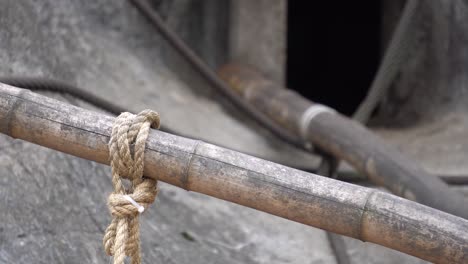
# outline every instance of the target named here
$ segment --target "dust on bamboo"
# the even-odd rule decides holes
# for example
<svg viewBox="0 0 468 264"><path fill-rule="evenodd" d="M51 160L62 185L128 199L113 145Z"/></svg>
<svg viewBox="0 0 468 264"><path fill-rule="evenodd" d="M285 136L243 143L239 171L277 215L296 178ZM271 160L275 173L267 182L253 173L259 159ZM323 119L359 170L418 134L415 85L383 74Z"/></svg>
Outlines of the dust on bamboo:
<svg viewBox="0 0 468 264"><path fill-rule="evenodd" d="M159 131L152 130L147 142L145 154L145 175L191 191L197 192L249 207L308 225L343 235L378 244L436 263L468 263L468 221L463 219L386 193L342 182L293 169L200 141L179 137ZM79 108L29 91L0 84L0 131L5 134L50 148L108 165L108 143L114 118Z"/></svg>

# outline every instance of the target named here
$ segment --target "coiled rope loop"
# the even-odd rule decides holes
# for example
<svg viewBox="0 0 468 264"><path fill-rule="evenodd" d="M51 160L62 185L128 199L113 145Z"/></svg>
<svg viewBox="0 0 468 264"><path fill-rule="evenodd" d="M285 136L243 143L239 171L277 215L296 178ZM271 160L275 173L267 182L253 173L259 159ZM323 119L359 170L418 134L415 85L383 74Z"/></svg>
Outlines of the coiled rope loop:
<svg viewBox="0 0 468 264"><path fill-rule="evenodd" d="M149 133L150 127L159 128L160 124L159 114L150 110L145 110L136 115L126 112L122 113L115 119L109 144L109 150L110 162L112 170L112 182L114 190L109 196L108 201L108 206L112 216L112 220L105 233L103 240L103 244L107 254L114 257L114 264L123 264L127 255L132 258L132 264L141 264L140 247L139 226L138 216L155 200L157 193L157 182L156 180L143 177L145 144ZM130 186L126 188L123 183L122 179L126 179L130 181Z"/></svg>

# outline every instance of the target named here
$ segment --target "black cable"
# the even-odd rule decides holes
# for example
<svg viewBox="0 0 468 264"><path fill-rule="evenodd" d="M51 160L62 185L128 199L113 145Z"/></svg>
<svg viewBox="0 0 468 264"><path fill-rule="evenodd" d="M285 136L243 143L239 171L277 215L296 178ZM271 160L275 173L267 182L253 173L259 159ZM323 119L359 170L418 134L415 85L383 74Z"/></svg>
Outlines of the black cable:
<svg viewBox="0 0 468 264"><path fill-rule="evenodd" d="M99 108L115 115L118 115L123 112L127 112L128 110L118 105L116 105L91 93L90 93L85 90L67 83L56 80L37 77L10 76L6 77L0 77L0 82L13 86L31 90L40 91L45 91L66 94L70 95L86 102Z"/></svg>
<svg viewBox="0 0 468 264"><path fill-rule="evenodd" d="M326 232L329 243L332 250L335 256L337 264L351 264L350 259L348 254L347 253L346 245L344 240L342 236L331 232Z"/></svg>
<svg viewBox="0 0 468 264"><path fill-rule="evenodd" d="M189 48L175 32L169 29L159 15L150 5L147 0L130 0L146 17L157 29L166 40L172 45L174 49L178 51L180 55L186 59L193 67L201 75L214 87L221 92L235 104L240 109L253 118L281 139L301 149L308 151L301 139L283 128L261 112L257 111L256 108L237 95L204 61Z"/></svg>
<svg viewBox="0 0 468 264"><path fill-rule="evenodd" d="M353 115L353 119L365 124L370 117L373 111L391 86L391 85L398 73L410 54L411 49L417 41L416 35L413 29L416 21L414 18L417 13L419 4L419 0L407 0L400 19L389 44L386 50L377 72L373 80L370 88L365 98L360 104Z"/></svg>
<svg viewBox="0 0 468 264"><path fill-rule="evenodd" d="M37 77L7 76L9 77L0 77L0 83L4 83L10 85L26 89L37 91L44 91L70 95L112 114L118 115L123 112L133 112L131 111L88 92L88 91L61 81ZM160 130L169 133L186 137L188 137L162 125L161 126Z"/></svg>
<svg viewBox="0 0 468 264"><path fill-rule="evenodd" d="M344 239L340 235L326 231L327 237L333 253L336 259L337 264L350 264L350 258L347 252L347 248ZM322 153L322 160L317 171L317 174L331 178L335 178L337 170L339 163L337 159L326 153Z"/></svg>

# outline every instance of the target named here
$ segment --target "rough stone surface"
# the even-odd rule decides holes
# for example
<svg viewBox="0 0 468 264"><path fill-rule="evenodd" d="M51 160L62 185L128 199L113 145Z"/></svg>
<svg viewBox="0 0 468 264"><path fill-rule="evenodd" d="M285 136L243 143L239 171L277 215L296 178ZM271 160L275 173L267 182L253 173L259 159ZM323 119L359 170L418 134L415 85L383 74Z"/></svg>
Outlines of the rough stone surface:
<svg viewBox="0 0 468 264"><path fill-rule="evenodd" d="M468 119L465 113L451 113L442 116L435 122L429 122L409 127L397 129L393 128L382 128L376 129L377 133L385 138L387 142L396 146L412 160L419 163L429 172L436 175L441 175L462 177L466 178L468 174L468 166L467 162L468 154L468 144L465 137L468 133Z"/></svg>
<svg viewBox="0 0 468 264"><path fill-rule="evenodd" d="M97 0L27 1L2 0L0 11L0 75L18 74L22 75L52 77L77 85L136 111L146 108L158 109L166 126L209 141L257 155L268 159L299 166L309 165L312 158L279 142L259 126L238 112L193 72L190 68L159 36L150 24L126 1ZM102 234L110 219L106 206L106 196L111 190L110 171L108 167L6 137L0 136L0 214L0 263L109 263L101 245ZM147 263L335 263L323 231L202 195L189 192L161 183L161 191L156 203L142 218L143 259ZM214 66L226 56L223 46L208 44L210 39L223 39L223 24L213 28L214 19L223 17L223 1L207 1L200 5L198 1L181 0L177 1L153 1L170 24ZM421 263L421 261L394 251L348 239L347 243L354 263ZM82 103L65 96L73 103ZM204 34L194 34L200 29Z"/></svg>

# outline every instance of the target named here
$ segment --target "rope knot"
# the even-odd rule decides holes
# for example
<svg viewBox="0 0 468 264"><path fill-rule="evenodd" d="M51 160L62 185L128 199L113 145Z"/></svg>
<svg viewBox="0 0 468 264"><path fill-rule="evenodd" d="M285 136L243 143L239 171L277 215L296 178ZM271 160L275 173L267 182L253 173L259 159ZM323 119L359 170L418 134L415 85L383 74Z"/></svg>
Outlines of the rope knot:
<svg viewBox="0 0 468 264"><path fill-rule="evenodd" d="M157 181L155 180L143 177L145 144L148 136L150 127L159 128L160 123L159 114L150 110L145 110L136 115L126 112L121 114L115 119L109 144L109 154L112 171L112 182L114 190L109 196L108 201L108 206L112 216L112 220L105 233L103 243L107 254L114 257L114 264L123 264L126 256L132 257L132 264L137 264L141 263L140 251L139 230L138 216L154 202L157 194ZM130 181L129 187L125 187L122 179L126 179Z"/></svg>
<svg viewBox="0 0 468 264"><path fill-rule="evenodd" d="M151 179L144 179L143 182L136 187L132 194L126 195L114 193L110 194L108 200L108 205L112 216L117 217L134 217L141 213L149 207L149 205L153 203L157 194L157 190L155 181Z"/></svg>

